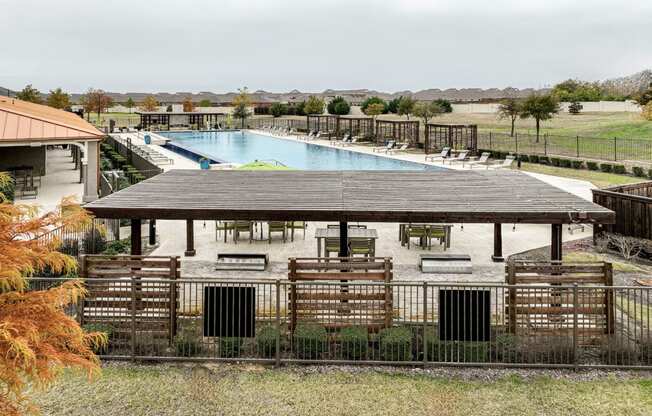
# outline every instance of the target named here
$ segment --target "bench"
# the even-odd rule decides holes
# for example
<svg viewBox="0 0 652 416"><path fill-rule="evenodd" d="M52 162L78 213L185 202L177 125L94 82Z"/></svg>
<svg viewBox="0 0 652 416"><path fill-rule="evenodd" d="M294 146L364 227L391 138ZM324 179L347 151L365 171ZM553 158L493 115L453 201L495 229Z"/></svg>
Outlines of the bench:
<svg viewBox="0 0 652 416"><path fill-rule="evenodd" d="M467 274L472 274L472 264L470 255L462 254L434 253L432 254L422 254L419 258L419 268L424 273L444 273Z"/></svg>
<svg viewBox="0 0 652 416"><path fill-rule="evenodd" d="M217 265L215 270L232 270L255 271L264 271L269 263L269 259L267 254L251 253L218 253L217 258Z"/></svg>

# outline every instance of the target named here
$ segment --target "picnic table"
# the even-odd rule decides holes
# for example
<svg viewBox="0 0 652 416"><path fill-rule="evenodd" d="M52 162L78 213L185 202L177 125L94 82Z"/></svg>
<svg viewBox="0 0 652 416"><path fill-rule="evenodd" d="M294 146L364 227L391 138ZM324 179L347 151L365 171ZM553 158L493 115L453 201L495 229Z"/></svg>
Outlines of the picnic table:
<svg viewBox="0 0 652 416"><path fill-rule="evenodd" d="M360 238L361 239L370 239L372 242L372 258L375 254L375 242L378 237L378 233L376 229L356 228L348 228L348 240ZM321 257L322 247L322 241L329 238L339 239L340 233L339 228L320 228L316 229L315 236L317 240L317 257Z"/></svg>

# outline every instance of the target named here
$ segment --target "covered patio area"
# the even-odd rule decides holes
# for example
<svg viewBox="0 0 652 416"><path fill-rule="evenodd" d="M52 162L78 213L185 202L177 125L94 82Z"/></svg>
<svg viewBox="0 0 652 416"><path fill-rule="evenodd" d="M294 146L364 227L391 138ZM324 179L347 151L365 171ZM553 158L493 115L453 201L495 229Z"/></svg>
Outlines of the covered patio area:
<svg viewBox="0 0 652 416"><path fill-rule="evenodd" d="M561 260L562 228L564 224L577 223L599 224L615 222L614 212L519 172L453 171L418 172L276 171L271 172L172 170L86 205L87 209L99 218L128 218L132 220L132 254L141 254L141 221L145 219L186 220L186 255L195 255L195 221L235 220L334 222L339 224L340 253L345 254L350 222L397 223L493 224L493 250L487 249L494 261L503 261L503 224L531 224L548 225L550 232L551 260Z"/></svg>

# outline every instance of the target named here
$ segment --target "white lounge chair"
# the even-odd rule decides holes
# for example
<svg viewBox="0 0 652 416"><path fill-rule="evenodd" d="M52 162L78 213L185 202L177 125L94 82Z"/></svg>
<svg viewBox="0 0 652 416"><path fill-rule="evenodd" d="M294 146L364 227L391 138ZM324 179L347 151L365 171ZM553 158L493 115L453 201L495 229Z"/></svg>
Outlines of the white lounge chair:
<svg viewBox="0 0 652 416"><path fill-rule="evenodd" d="M455 162L463 162L467 160L468 158L469 151L465 150L464 151L460 151L456 156L450 158L444 159L444 163L447 161L451 164Z"/></svg>
<svg viewBox="0 0 652 416"><path fill-rule="evenodd" d="M490 165L487 165L486 169L496 170L506 168L510 168L516 159L516 157L512 155L508 156L502 161L498 163Z"/></svg>
<svg viewBox="0 0 652 416"><path fill-rule="evenodd" d="M401 152L405 151L409 148L409 144L408 143L404 143L398 148L395 147L387 150L386 153L392 154L395 152Z"/></svg>
<svg viewBox="0 0 652 416"><path fill-rule="evenodd" d="M437 160L442 160L442 161L448 158L451 148L449 147L444 147L439 154L430 155L426 155L425 157L425 161L429 160L433 162Z"/></svg>
<svg viewBox="0 0 652 416"><path fill-rule="evenodd" d="M484 165L488 164L488 161L490 156L490 152L483 152L480 157L476 160L472 160L467 162L463 162L463 166L468 165L472 170L474 166L479 165Z"/></svg>
<svg viewBox="0 0 652 416"><path fill-rule="evenodd" d="M385 146L377 147L372 148L373 152L386 152L394 147L396 143L394 140L389 140Z"/></svg>

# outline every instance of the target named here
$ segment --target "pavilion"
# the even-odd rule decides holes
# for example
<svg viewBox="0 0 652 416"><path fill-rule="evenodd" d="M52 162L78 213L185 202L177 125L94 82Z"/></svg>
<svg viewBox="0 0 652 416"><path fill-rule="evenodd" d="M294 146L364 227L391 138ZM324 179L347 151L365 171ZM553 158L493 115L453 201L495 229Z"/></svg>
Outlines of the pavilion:
<svg viewBox="0 0 652 416"><path fill-rule="evenodd" d="M99 218L131 219L131 248L134 255L141 254L141 222L145 219L186 220L187 247L186 255L194 255L193 220L333 221L340 223L340 250L345 254L349 221L372 222L494 223L493 260L502 262L502 223L551 224L551 260L562 260L562 224L575 223L612 224L615 220L614 212L522 173L513 171L300 171L240 171L172 170L85 205L86 209Z"/></svg>
<svg viewBox="0 0 652 416"><path fill-rule="evenodd" d="M225 113L219 112L136 112L140 117L140 125L143 130L148 130L157 127L160 129L170 130L171 127L180 126L187 128L195 125L199 128L206 126L211 128L216 124L223 121Z"/></svg>
<svg viewBox="0 0 652 416"><path fill-rule="evenodd" d="M76 114L42 105L7 97L0 97L0 170L11 170L28 167L33 170L35 175L41 176L45 175L46 157L46 145L72 145L74 158L81 162L80 166L81 177L84 184L83 201L88 202L98 199L99 169L99 148L98 144L106 135Z"/></svg>

